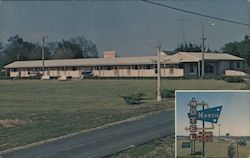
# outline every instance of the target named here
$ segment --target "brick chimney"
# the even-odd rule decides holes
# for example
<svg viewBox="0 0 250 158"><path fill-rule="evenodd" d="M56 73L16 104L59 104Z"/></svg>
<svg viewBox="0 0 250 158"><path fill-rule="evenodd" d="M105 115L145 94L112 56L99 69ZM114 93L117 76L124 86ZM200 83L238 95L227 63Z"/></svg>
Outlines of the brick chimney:
<svg viewBox="0 0 250 158"><path fill-rule="evenodd" d="M103 57L105 58L109 58L114 59L116 57L116 53L115 50L111 50L109 51L104 51Z"/></svg>

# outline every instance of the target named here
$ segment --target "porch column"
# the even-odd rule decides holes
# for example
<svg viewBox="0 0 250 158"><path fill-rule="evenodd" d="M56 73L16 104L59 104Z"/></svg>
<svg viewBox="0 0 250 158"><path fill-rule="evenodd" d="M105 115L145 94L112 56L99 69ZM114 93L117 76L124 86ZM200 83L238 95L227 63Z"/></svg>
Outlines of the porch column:
<svg viewBox="0 0 250 158"><path fill-rule="evenodd" d="M139 65L137 65L138 71L138 78L140 75L140 70Z"/></svg>
<svg viewBox="0 0 250 158"><path fill-rule="evenodd" d="M198 61L198 76L201 76L200 67L200 61Z"/></svg>
<svg viewBox="0 0 250 158"><path fill-rule="evenodd" d="M7 73L8 69L4 69L5 75L5 77L8 77L8 71Z"/></svg>

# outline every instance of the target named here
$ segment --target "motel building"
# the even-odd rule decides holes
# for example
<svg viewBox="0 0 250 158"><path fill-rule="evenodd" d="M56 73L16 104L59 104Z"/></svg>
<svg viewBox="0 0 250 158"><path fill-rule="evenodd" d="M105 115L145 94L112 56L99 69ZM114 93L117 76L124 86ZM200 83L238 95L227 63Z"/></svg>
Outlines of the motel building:
<svg viewBox="0 0 250 158"><path fill-rule="evenodd" d="M41 77L45 79L56 78L83 78L87 74L91 74L92 76L105 78L106 77L157 77L157 56L124 57L115 57L115 51L105 51L103 57L99 58L70 59L44 60L44 75ZM201 74L202 53L186 52L180 52L170 55L162 52L160 53L161 73L161 77L171 77L194 76L200 76ZM243 71L243 65L244 59L229 54L221 53L204 53L205 69L205 75L214 75L220 76L222 75L235 76L246 75ZM38 75L43 73L43 60L33 60L31 61L16 61L4 66L6 75L13 78L19 77L26 78Z"/></svg>

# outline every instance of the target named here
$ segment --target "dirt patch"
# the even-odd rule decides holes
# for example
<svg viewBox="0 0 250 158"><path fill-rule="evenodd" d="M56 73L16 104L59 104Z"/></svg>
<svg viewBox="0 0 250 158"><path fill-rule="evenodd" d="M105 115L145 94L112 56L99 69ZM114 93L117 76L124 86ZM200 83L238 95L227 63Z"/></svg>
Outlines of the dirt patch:
<svg viewBox="0 0 250 158"><path fill-rule="evenodd" d="M0 120L0 127L4 127L7 128L19 126L30 124L32 121L31 120L27 120L13 119L3 119L5 120Z"/></svg>

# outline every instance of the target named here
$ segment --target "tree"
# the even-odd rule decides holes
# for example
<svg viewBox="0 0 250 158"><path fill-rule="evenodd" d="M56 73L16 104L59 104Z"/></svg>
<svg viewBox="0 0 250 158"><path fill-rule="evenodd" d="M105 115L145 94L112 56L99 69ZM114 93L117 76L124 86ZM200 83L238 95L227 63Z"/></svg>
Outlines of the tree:
<svg viewBox="0 0 250 158"><path fill-rule="evenodd" d="M1 53L4 47L2 42L0 42L0 53Z"/></svg>
<svg viewBox="0 0 250 158"><path fill-rule="evenodd" d="M14 61L19 60L29 60L34 58L36 52L37 46L31 42L25 41L20 37L18 35L14 35L16 36L13 36L8 39L8 42L5 46L5 47L2 52L4 57L4 63L7 64Z"/></svg>
<svg viewBox="0 0 250 158"><path fill-rule="evenodd" d="M250 40L248 36L245 36L243 40L239 42L235 41L236 42L231 42L227 43L222 47L222 51L225 53L227 53L238 56L244 58L247 63L247 65L250 65Z"/></svg>
<svg viewBox="0 0 250 158"><path fill-rule="evenodd" d="M91 41L82 36L77 37L67 40L62 40L58 42L50 42L45 44L44 51L45 59L61 59L84 58L89 58L98 57L98 53L96 45ZM0 41L0 70L2 69L4 65L8 64L17 60L38 60L42 58L42 47L40 43L33 43L25 40L19 36L17 35L13 35L15 36L12 36L8 39L7 44L3 45Z"/></svg>
<svg viewBox="0 0 250 158"><path fill-rule="evenodd" d="M55 59L70 59L74 58L74 54L73 54L71 49L67 48L58 48L57 52L56 53L53 57Z"/></svg>
<svg viewBox="0 0 250 158"><path fill-rule="evenodd" d="M188 52L201 52L202 50L201 46L200 45L194 44L190 42L188 43L190 44L184 43L179 44L175 50L175 51Z"/></svg>
<svg viewBox="0 0 250 158"><path fill-rule="evenodd" d="M69 51L71 54L71 58L94 58L98 57L98 53L96 45L91 41L86 39L84 36L79 36L75 38L71 38L70 40L63 40L57 43L57 46L54 56L55 54L54 58L58 58L58 57L62 58L66 58L69 57ZM60 55L57 55L57 53L60 53ZM64 52L67 50L67 53ZM64 54L65 56L62 55Z"/></svg>
<svg viewBox="0 0 250 158"><path fill-rule="evenodd" d="M230 135L230 133L226 133L226 137L229 137Z"/></svg>
<svg viewBox="0 0 250 158"><path fill-rule="evenodd" d="M236 154L236 150L234 145L232 144L231 143L228 147L228 157L230 158L234 158Z"/></svg>

